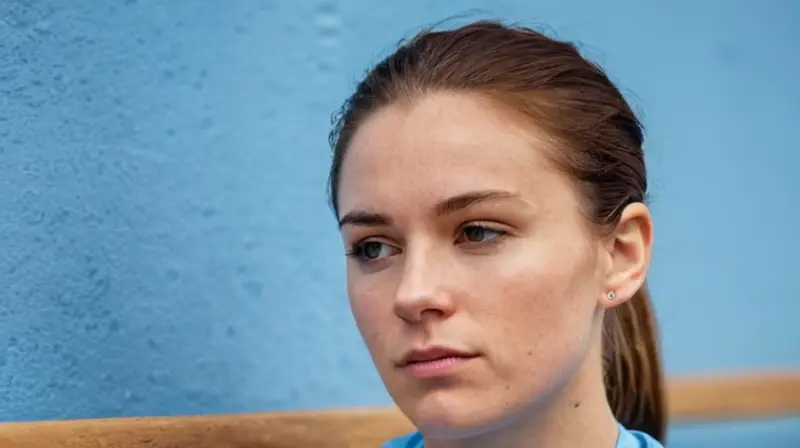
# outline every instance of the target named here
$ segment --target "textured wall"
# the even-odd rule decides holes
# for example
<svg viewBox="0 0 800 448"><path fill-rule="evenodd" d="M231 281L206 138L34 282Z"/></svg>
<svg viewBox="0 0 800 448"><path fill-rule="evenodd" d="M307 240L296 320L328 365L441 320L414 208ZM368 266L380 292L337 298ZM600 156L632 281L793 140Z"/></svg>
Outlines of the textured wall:
<svg viewBox="0 0 800 448"><path fill-rule="evenodd" d="M649 129L649 152L658 238L652 278L670 372L705 371L800 365L797 318L800 313L800 280L792 263L800 252L796 128L800 117L800 89L797 82L800 5L789 1L744 2L500 1L468 1L455 8L437 0L412 2L233 0L223 2L136 0L0 1L0 395L0 420L246 411L389 402L352 324L343 289L343 259L336 229L325 203L328 119L365 67L419 27L478 7L490 15L548 27L560 37L580 40L587 55L604 64L638 106ZM771 444L800 440L800 421L675 430L675 446L719 446L712 438L720 435L747 447L760 433L775 431Z"/></svg>

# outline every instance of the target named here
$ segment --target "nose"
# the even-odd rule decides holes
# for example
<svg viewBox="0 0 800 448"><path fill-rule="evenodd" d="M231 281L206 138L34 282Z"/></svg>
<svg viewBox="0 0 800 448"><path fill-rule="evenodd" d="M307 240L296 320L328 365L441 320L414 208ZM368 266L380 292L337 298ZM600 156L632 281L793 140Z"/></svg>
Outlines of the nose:
<svg viewBox="0 0 800 448"><path fill-rule="evenodd" d="M440 259L433 251L423 253L407 251L401 279L396 294L394 308L397 315L407 322L418 323L429 318L445 319L454 313L454 304L452 291L449 285L453 277L448 271L447 266L452 264Z"/></svg>

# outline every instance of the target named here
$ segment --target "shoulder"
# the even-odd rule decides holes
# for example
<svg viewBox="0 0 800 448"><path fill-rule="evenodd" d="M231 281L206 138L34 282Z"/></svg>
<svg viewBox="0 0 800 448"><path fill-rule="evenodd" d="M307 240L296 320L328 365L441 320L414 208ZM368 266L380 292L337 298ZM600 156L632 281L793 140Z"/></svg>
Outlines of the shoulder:
<svg viewBox="0 0 800 448"><path fill-rule="evenodd" d="M629 430L620 425L620 432L616 448L663 448L662 444L647 434L642 432Z"/></svg>
<svg viewBox="0 0 800 448"><path fill-rule="evenodd" d="M424 448L422 434L418 432L413 432L413 433L397 438L387 441L381 448Z"/></svg>

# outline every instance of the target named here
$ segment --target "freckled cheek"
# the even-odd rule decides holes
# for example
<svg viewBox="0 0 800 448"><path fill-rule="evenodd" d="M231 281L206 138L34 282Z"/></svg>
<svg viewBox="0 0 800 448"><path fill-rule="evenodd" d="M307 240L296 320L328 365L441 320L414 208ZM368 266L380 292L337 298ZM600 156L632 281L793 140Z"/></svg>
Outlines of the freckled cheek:
<svg viewBox="0 0 800 448"><path fill-rule="evenodd" d="M547 333L547 328L557 327L559 306L555 288L551 283L553 279L531 275L508 284L506 298L503 307L507 310L504 314L509 330L532 337L540 337ZM517 338L522 344L530 345L529 338Z"/></svg>
<svg viewBox="0 0 800 448"><path fill-rule="evenodd" d="M370 351L374 353L379 352L388 336L386 331L391 327L394 316L390 297L380 295L381 292L362 287L363 285L350 282L348 286L348 293L351 310L359 330Z"/></svg>
<svg viewBox="0 0 800 448"><path fill-rule="evenodd" d="M541 267L517 272L512 276L505 276L496 283L495 303L484 312L487 319L486 326L494 329L494 349L501 364L520 367L526 364L540 369L543 363L558 356L563 344L565 335L574 326L570 318L570 298L564 284L567 280L559 272Z"/></svg>

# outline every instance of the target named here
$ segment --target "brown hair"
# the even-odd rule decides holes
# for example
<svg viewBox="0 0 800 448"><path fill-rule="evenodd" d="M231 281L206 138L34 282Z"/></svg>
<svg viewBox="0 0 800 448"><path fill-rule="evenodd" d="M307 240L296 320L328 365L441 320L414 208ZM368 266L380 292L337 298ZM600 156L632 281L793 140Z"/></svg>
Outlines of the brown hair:
<svg viewBox="0 0 800 448"><path fill-rule="evenodd" d="M338 214L337 192L342 164L354 133L366 117L381 108L397 101L406 101L430 91L461 91L478 93L526 117L549 132L559 150L553 155L559 166L575 180L584 196L587 214L600 231L609 231L618 223L623 209L630 203L646 201L647 182L643 149L643 128L623 96L599 67L583 58L573 44L555 40L531 29L487 21L479 21L453 30L421 32L370 70L336 117L330 139L334 152L330 176L329 191L332 208ZM619 422L630 429L645 431L662 442L665 434L666 418L657 330L647 291L645 286L632 299L606 312L604 331L605 386L610 404Z"/></svg>

